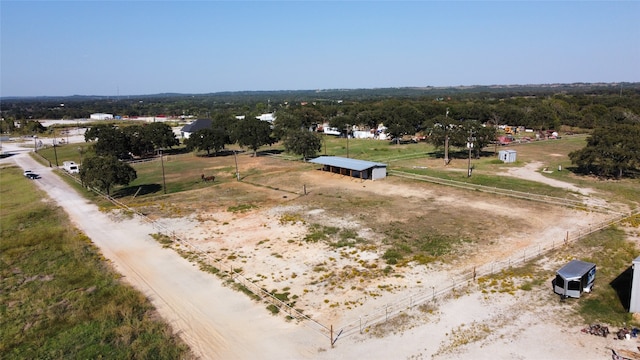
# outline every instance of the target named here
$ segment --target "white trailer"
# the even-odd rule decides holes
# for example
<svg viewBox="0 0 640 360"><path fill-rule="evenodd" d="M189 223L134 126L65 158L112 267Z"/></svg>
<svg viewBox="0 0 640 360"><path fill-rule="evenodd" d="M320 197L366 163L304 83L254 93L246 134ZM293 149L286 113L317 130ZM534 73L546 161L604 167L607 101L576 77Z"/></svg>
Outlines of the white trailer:
<svg viewBox="0 0 640 360"><path fill-rule="evenodd" d="M590 292L594 285L596 270L596 264L577 260L572 260L556 272L556 278L552 281L554 292L560 295L564 298L568 297L579 298L583 292Z"/></svg>

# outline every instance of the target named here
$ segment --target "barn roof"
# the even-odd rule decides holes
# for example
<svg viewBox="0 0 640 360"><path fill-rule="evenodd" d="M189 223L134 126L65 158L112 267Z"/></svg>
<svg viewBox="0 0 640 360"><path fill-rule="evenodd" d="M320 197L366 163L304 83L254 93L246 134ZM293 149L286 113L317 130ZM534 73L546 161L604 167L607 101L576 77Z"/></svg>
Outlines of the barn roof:
<svg viewBox="0 0 640 360"><path fill-rule="evenodd" d="M207 128L211 128L212 124L212 120L210 119L197 119L191 123L184 126L181 130L183 132L187 132L192 133L198 130L204 129Z"/></svg>
<svg viewBox="0 0 640 360"><path fill-rule="evenodd" d="M320 157L310 160L310 162L325 165L326 165L359 171L361 171L372 168L384 167L388 166L386 164L355 159L333 156L320 156Z"/></svg>

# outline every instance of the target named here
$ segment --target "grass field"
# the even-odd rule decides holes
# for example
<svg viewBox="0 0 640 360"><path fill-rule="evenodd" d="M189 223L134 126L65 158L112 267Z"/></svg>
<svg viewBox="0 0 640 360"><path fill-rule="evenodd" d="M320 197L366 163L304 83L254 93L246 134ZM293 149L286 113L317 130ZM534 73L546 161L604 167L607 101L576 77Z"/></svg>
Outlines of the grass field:
<svg viewBox="0 0 640 360"><path fill-rule="evenodd" d="M189 350L167 325L160 320L148 300L142 294L120 281L87 237L72 227L62 210L52 204L42 200L45 196L14 167L4 167L0 179L0 197L2 204L0 211L0 273L2 278L0 296L0 352L2 359L176 359L189 357Z"/></svg>
<svg viewBox="0 0 640 360"><path fill-rule="evenodd" d="M123 202L153 217L178 217L201 212L230 212L234 209L260 209L297 198L295 203L325 210L326 214L337 218L350 217L382 235L382 246L361 238L344 228L335 228L319 223L308 223L310 231L304 242L326 241L331 248L361 248L384 247L383 261L392 266L403 266L412 261L423 264L439 261L452 261L468 255L477 248L498 247L494 240L496 232L509 217L472 209L463 212L458 208L435 207L430 201L419 203L394 194L379 193L375 198L361 192L317 186L307 196L301 197L305 176L318 167L288 154L266 156L283 151L280 146L262 148L262 155L256 158L243 151L236 156L231 151L208 157L201 153L177 153L166 155L162 159L134 164L139 178L127 186L117 188L114 194ZM516 163L504 164L496 159L493 148L486 148L481 159L472 159L473 175L467 178L468 157L465 151L450 153L453 159L449 165L444 165L441 151L426 143L396 145L385 141L349 139L349 157L387 163L390 169L487 186L559 197L570 196L567 191L537 182L498 175L510 169L534 161L553 171L543 176L594 189L611 202L635 206L640 202L639 183L634 179L615 181L578 176L572 173L568 153L584 147L586 136L577 135L558 139L511 146L519 155ZM608 284L624 272L629 262L639 253L634 245L625 239L625 234L618 229L610 229L594 235L568 249L564 256L579 256L599 265L598 283ZM615 288L603 285L603 290L592 294L578 305L586 321L599 321L618 324L630 321L622 306ZM501 202L515 209L526 209L534 216L557 211L545 206L515 199L498 198L488 195L438 186L428 186L391 176L385 181L387 185L398 186L410 185L424 190L445 193L452 198ZM326 137L320 155L347 156L347 139ZM215 182L201 182L200 174L217 176ZM73 159L73 149L58 151L58 156L66 154ZM241 181L236 181L236 158ZM232 248L228 249L230 256L237 257ZM43 155L48 158L52 155L42 150ZM549 277L549 271L538 276Z"/></svg>
<svg viewBox="0 0 640 360"><path fill-rule="evenodd" d="M567 171L553 171L544 176L583 186L595 188L611 194L611 201L630 202L640 201L640 194L637 190L637 181L629 180L609 181L577 176L571 172L573 168L567 154L585 146L586 135L570 135L558 140L537 141L507 147L517 151L516 163L505 164L498 160L495 152L505 148L491 146L484 149L481 158L471 160L472 176L467 178L468 152L451 150L451 162L445 167L442 157L442 151L424 142L398 145L385 141L366 139L348 139L348 157L386 163L389 169L409 172L476 184L562 197L566 196L566 192L543 184L495 175L512 167L518 167L528 162L539 161L552 171L559 167ZM235 158L231 150L209 158L202 153L184 153L179 147L163 157L164 162L154 161L134 164L139 177L128 186L116 188L115 197L129 196L138 192L137 196L142 198L164 194L164 183L168 194L204 188L212 185L200 181L200 175L216 175L216 183L235 181L236 171ZM255 167L249 152L243 152L235 146L230 148L240 151L237 157L241 178L248 181L252 178L275 174L279 171L308 171L314 165L305 164L297 157L284 153L281 144L263 148L262 154L280 153L280 158L294 161L283 161L286 165L269 169ZM320 155L347 156L347 139L324 135ZM88 145L69 144L57 147L58 164L70 160L80 163L80 150L81 146L85 157L91 154ZM42 156L55 165L53 147L38 151Z"/></svg>

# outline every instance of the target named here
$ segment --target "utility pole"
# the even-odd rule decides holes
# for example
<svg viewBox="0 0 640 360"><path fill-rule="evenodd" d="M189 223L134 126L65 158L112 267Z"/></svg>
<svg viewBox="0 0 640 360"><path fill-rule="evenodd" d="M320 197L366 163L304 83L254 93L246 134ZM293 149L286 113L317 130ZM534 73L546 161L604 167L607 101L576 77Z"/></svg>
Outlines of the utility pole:
<svg viewBox="0 0 640 360"><path fill-rule="evenodd" d="M163 181L163 190L165 195L167 192L166 188L165 171L163 159L163 152L161 148L160 150L161 162Z"/></svg>
<svg viewBox="0 0 640 360"><path fill-rule="evenodd" d="M346 144L347 158L349 158L349 126L351 125L347 124L346 125Z"/></svg>
<svg viewBox="0 0 640 360"><path fill-rule="evenodd" d="M471 166L471 158L473 146L474 139L473 136L473 129L469 129L469 134L467 146L469 150L468 153L468 177L471 177L471 171L472 173Z"/></svg>
<svg viewBox="0 0 640 360"><path fill-rule="evenodd" d="M444 164L445 166L449 164L449 153L448 155L449 147L449 139L448 130L449 126L448 121L449 108L447 106L446 111L446 117L447 119L444 130L445 132L444 156Z"/></svg>
<svg viewBox="0 0 640 360"><path fill-rule="evenodd" d="M235 149L233 150L235 163L236 169L236 175L237 181L240 181L240 174L239 174L237 158L236 150Z"/></svg>
<svg viewBox="0 0 640 360"><path fill-rule="evenodd" d="M54 152L56 164L57 168L59 166L57 154L56 143L55 129L54 128L53 135L54 133L53 146Z"/></svg>

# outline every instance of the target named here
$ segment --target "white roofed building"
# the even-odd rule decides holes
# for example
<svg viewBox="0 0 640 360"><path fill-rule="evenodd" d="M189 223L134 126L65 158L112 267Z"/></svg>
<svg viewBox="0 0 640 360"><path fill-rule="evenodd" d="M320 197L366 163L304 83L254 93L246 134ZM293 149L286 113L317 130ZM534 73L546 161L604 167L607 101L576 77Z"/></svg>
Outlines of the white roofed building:
<svg viewBox="0 0 640 360"><path fill-rule="evenodd" d="M95 114L90 114L90 119L93 120L110 120L114 119L114 115L113 114L99 113L93 113Z"/></svg>
<svg viewBox="0 0 640 360"><path fill-rule="evenodd" d="M262 115L256 117L256 119L263 121L268 121L266 122L272 123L274 122L276 118L273 113L268 113L264 114L260 114Z"/></svg>

